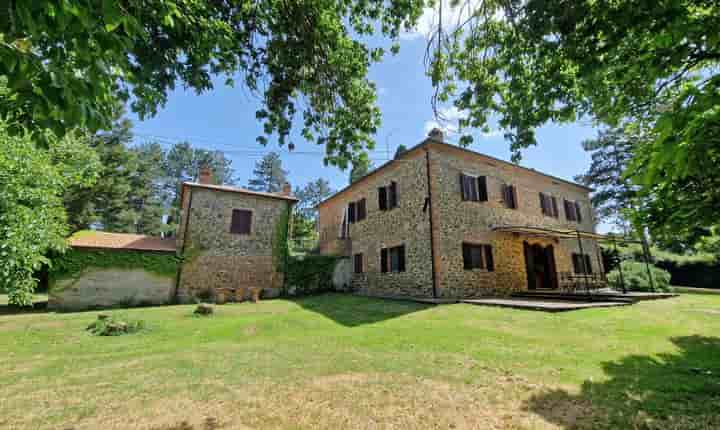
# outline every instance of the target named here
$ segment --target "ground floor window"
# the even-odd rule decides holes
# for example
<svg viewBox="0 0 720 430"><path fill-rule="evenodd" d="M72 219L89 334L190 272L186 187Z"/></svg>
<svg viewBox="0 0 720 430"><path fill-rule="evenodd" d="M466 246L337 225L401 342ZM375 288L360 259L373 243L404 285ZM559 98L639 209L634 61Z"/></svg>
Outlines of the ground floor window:
<svg viewBox="0 0 720 430"><path fill-rule="evenodd" d="M592 268L590 256L586 254L573 253L572 255L573 269L575 273L582 274L592 274Z"/></svg>
<svg viewBox="0 0 720 430"><path fill-rule="evenodd" d="M385 273L388 272L405 272L405 245L401 245L390 248L381 248L381 272Z"/></svg>
<svg viewBox="0 0 720 430"><path fill-rule="evenodd" d="M363 263L363 253L359 253L354 255L353 259L353 263L354 273L359 274L363 273L364 272Z"/></svg>
<svg viewBox="0 0 720 430"><path fill-rule="evenodd" d="M463 243L462 246L464 270L481 269L485 269L489 271L494 271L494 263L493 259L492 246L487 244L481 244Z"/></svg>

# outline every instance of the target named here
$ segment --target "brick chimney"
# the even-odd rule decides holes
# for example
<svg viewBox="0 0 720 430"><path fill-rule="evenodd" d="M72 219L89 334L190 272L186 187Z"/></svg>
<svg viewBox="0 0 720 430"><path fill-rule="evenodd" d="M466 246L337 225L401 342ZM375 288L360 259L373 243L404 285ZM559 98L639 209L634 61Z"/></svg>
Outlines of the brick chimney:
<svg viewBox="0 0 720 430"><path fill-rule="evenodd" d="M281 195L288 196L290 196L292 193L292 188L290 183L289 182L285 182L283 185L281 193Z"/></svg>
<svg viewBox="0 0 720 430"><path fill-rule="evenodd" d="M444 134L442 130L438 128L434 128L429 132L428 137L438 142L443 143L444 141Z"/></svg>
<svg viewBox="0 0 720 430"><path fill-rule="evenodd" d="M212 184L212 169L206 166L204 166L199 169L198 182L201 184Z"/></svg>

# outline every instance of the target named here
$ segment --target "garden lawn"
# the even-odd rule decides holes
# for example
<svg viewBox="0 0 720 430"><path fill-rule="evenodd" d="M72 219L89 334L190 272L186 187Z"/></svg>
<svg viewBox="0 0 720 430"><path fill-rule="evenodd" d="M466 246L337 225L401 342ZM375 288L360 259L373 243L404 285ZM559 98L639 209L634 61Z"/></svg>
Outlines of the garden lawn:
<svg viewBox="0 0 720 430"><path fill-rule="evenodd" d="M621 307L554 314L459 304L433 307L412 303L330 294L314 297L217 306L213 317L193 317L193 306L174 306L113 311L128 318L144 320L148 328L137 334L115 337L94 337L84 330L98 312L0 314L0 429L102 429L329 428L651 428L703 429L720 428L720 296L697 294Z"/></svg>

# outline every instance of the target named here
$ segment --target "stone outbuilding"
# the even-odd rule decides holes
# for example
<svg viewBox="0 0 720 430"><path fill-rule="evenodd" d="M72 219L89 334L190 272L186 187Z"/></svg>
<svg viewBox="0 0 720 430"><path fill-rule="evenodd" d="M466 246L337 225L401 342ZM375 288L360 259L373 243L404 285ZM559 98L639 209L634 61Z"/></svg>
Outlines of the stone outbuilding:
<svg viewBox="0 0 720 430"><path fill-rule="evenodd" d="M181 199L182 212L177 235L177 248L183 262L179 275L176 298L181 303L216 295L220 292L236 292L245 290L262 289L262 297L277 297L283 291L284 283L283 275L287 257L287 239L291 223L292 207L298 200L290 194L290 185L286 184L280 193L259 192L232 186L211 184L211 171L203 169L200 173L198 182L186 182L182 184Z"/></svg>
<svg viewBox="0 0 720 430"><path fill-rule="evenodd" d="M563 275L584 277L603 272L595 230L596 222L589 196L591 189L581 185L444 142L441 131L436 130L426 139L319 204L320 253L349 256L353 262L353 287L358 293L376 296L431 298L467 298L508 293L528 289L557 289Z"/></svg>

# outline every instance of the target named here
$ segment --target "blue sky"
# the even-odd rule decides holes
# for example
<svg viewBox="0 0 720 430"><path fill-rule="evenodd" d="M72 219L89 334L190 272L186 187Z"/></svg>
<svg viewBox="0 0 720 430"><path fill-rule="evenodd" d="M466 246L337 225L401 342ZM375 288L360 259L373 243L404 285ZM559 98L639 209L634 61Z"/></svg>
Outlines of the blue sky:
<svg viewBox="0 0 720 430"><path fill-rule="evenodd" d="M228 88L218 78L215 90L201 95L179 88L170 94L167 105L154 117L144 121L134 118L136 141L158 140L166 144L187 140L197 147L223 150L232 161L240 185L246 185L255 163L265 151L276 150L281 153L284 166L290 173L289 177L292 184L301 186L319 177L327 179L333 188L338 189L347 185L349 172L333 167L325 167L322 162L322 149L311 143L295 138L296 152L317 151L316 155L289 153L286 148L279 148L273 141L266 147L259 146L254 139L263 131L254 116L259 102L242 87ZM426 43L421 34L407 34L402 38L400 54L394 56L388 55L383 62L372 66L369 78L377 84L379 103L383 123L376 136L376 149L370 154L376 165L387 160L388 148L391 157L399 143L409 147L421 141L433 124L433 116L430 102L432 93L431 83L424 73L423 57ZM586 170L590 161L590 156L581 149L580 141L595 136L595 129L588 124L576 123L564 125L547 125L537 131L538 146L525 150L521 164L569 180ZM478 137L470 148L508 161L510 157L509 145L497 130L484 136ZM446 132L446 140L456 143L458 136ZM456 112L448 110L450 118ZM251 155L242 151L257 151Z"/></svg>

